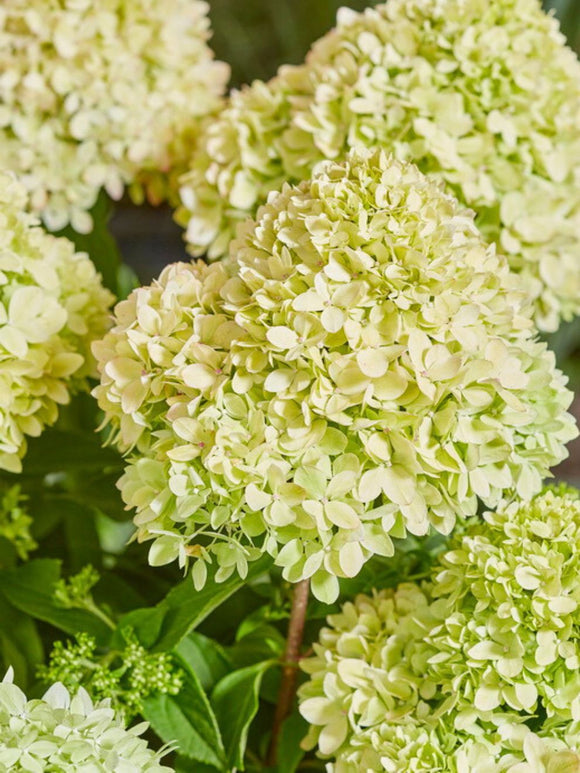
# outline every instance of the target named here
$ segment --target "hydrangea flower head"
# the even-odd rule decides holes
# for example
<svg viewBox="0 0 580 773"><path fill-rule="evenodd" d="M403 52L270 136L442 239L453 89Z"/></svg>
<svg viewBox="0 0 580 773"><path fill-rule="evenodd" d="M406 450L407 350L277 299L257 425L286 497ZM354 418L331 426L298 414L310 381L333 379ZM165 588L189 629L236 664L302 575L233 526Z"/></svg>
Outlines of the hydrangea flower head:
<svg viewBox="0 0 580 773"><path fill-rule="evenodd" d="M314 647L315 655L302 663L310 679L300 688L300 710L311 726L304 745L336 760L330 769L338 773L374 770L396 771L404 758L409 770L476 772L492 770L526 773L580 769L580 729L578 699L579 622L577 585L580 537L580 500L576 491L547 490L529 502L515 501L464 525L433 569L432 580L421 587L408 583L348 602L340 614L331 616Z"/></svg>
<svg viewBox="0 0 580 773"><path fill-rule="evenodd" d="M429 597L414 583L404 583L397 588L377 592L371 597L361 594L352 602L346 602L339 615L329 615L328 626L321 630L318 642L314 644L315 656L302 661L301 666L311 677L300 689L300 712L311 726L306 746L317 746L322 756L332 756L349 741L354 729L375 728L386 718L403 718L414 711L420 699L420 681L405 663L405 652L420 637L424 629L421 618L428 613Z"/></svg>
<svg viewBox="0 0 580 773"><path fill-rule="evenodd" d="M577 773L580 769L580 735L577 726L571 733L559 728L554 732L534 732L525 725L517 724L512 718L503 716L504 724L482 737L465 740L451 728L407 717L395 723L386 721L375 727L363 729L351 737L348 742L326 766L327 773L368 773L408 771L430 773L521 773Z"/></svg>
<svg viewBox="0 0 580 773"><path fill-rule="evenodd" d="M90 349L91 342L104 334L109 322L109 309L114 298L103 286L93 264L85 253L76 253L71 242L45 233L36 223L36 219L24 213L26 193L22 185L3 172L0 176L0 358L2 365L0 376L0 468L18 472L26 449L26 436L38 436L44 427L55 422L59 405L68 403L71 393L86 388L87 377L94 374L94 362Z"/></svg>
<svg viewBox="0 0 580 773"><path fill-rule="evenodd" d="M274 556L290 582L312 576L314 592L321 598L337 598L339 577L355 576L369 557L393 552L389 535L425 534L431 526L448 534L457 517L475 514L478 497L493 506L505 490L516 489L523 495L537 491L549 467L565 455L564 444L576 432L565 410L571 399L545 345L534 341L528 309L514 285L506 260L483 242L469 214L415 168L377 152L322 166L310 181L285 189L260 210L257 220L241 227L228 264L170 267L153 286L139 290L118 307L116 328L95 349L103 379L95 392L124 449L136 448L120 486L127 505L136 507L140 538L157 538L151 553L154 561L194 557L199 568L214 553L220 566L219 577L245 569L246 561L265 550Z"/></svg>
<svg viewBox="0 0 580 773"><path fill-rule="evenodd" d="M431 646L443 655L432 670L446 694L456 690L459 705L472 705L480 712L511 708L532 713L541 709L549 717L580 721L580 592L577 581L580 571L580 499L576 491L549 490L529 502L515 502L485 516L484 521L470 525L465 534L452 541L451 550L442 557L440 571L436 573L433 589L437 621L427 638Z"/></svg>
<svg viewBox="0 0 580 773"><path fill-rule="evenodd" d="M393 0L360 13L341 10L336 28L317 42L303 65L283 68L273 80L233 93L219 119L208 124L195 152L190 172L183 178L181 222L187 226L187 239L194 254L225 254L236 223L252 213L281 182L303 180L321 159L342 159L350 148L381 147L443 181L447 189L477 213L477 224L487 241L497 242L535 304L536 322L541 329L555 330L561 318L568 319L580 309L580 64L560 33L556 20L542 12L539 0Z"/></svg>
<svg viewBox="0 0 580 773"><path fill-rule="evenodd" d="M144 184L154 204L166 196L172 179L184 165L201 118L217 108L229 71L226 65L214 61L207 43L209 23L207 18L208 4L197 0L113 0L104 4L83 0L6 0L0 9L0 167L16 172L25 182L32 210L40 214L49 229L58 230L70 223L79 233L92 230L89 212L102 188L114 199L120 198L127 184L138 198Z"/></svg>
<svg viewBox="0 0 580 773"><path fill-rule="evenodd" d="M140 736L147 728L146 723L127 729L105 701L94 705L86 691L81 687L73 698L61 683L55 683L41 699L31 700L12 682L13 674L11 669L0 684L0 773L52 770L72 773L81 770L109 771L113 773L170 773L171 769L160 763L161 753L153 751Z"/></svg>

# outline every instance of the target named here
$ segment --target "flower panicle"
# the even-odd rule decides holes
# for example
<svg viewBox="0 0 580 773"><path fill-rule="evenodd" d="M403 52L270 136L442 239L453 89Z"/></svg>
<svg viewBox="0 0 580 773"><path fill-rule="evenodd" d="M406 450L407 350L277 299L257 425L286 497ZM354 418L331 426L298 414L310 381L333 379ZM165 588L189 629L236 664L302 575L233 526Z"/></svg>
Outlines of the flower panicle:
<svg viewBox="0 0 580 773"><path fill-rule="evenodd" d="M457 519L475 514L478 498L491 507L512 491L524 496L537 492L550 467L565 456L565 444L577 432L566 410L572 398L550 352L535 337L528 304L502 255L482 240L471 215L415 167L377 151L352 153L346 161L321 164L310 180L277 193L239 231L228 262L179 264L166 268L154 284L137 290L117 307L114 329L93 348L102 378L94 393L128 462L119 486L127 506L136 509L137 540L152 540L149 557L152 566L176 561L191 568L195 586L201 589L213 564L218 583L236 573L245 578L249 563L268 552L291 583L311 578L314 595L329 602L337 598L340 578L355 577L372 555L392 556L392 537L451 531Z"/></svg>

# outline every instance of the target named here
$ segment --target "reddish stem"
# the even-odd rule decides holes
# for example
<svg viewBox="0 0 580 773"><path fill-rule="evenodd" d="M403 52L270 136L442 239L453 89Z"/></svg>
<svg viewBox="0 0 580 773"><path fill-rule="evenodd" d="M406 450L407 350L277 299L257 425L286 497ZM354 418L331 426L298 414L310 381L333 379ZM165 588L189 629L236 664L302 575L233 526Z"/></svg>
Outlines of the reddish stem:
<svg viewBox="0 0 580 773"><path fill-rule="evenodd" d="M293 593L291 613L289 623L287 640L283 663L282 677L274 719L272 733L267 758L267 766L276 766L279 741L283 722L291 712L296 693L297 671L303 638L309 595L309 580L303 580L295 585Z"/></svg>

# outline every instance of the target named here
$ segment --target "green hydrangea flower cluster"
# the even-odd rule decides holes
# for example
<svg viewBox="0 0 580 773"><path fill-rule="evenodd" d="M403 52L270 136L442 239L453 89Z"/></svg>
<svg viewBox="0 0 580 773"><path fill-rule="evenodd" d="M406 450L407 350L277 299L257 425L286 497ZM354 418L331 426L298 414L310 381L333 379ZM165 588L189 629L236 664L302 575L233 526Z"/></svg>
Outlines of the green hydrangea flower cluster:
<svg viewBox="0 0 580 773"><path fill-rule="evenodd" d="M477 224L487 241L495 241L508 256L511 267L535 302L536 322L542 330L555 330L561 318L568 319L580 311L580 250L577 237L580 226L580 186L577 170L580 163L580 66L573 51L567 49L555 19L542 12L539 0L393 0L359 14L344 8L338 15L338 27L316 43L303 66L282 68L274 80L234 92L218 119L208 122L183 182L180 222L187 226L187 239L195 256L208 251L213 258L225 253L236 223L251 215L282 182L306 179L320 159L341 159L349 148L382 147L444 181L447 190L477 212Z"/></svg>
<svg viewBox="0 0 580 773"><path fill-rule="evenodd" d="M8 541L13 547L19 558L26 560L30 552L37 548L37 544L31 534L32 519L25 508L26 497L22 495L20 485L0 488L0 537Z"/></svg>
<svg viewBox="0 0 580 773"><path fill-rule="evenodd" d="M117 712L121 712L126 722L143 711L143 703L146 698L157 693L176 695L182 686L182 674L169 653L150 653L141 646L132 632L126 632L124 648L111 651L101 656L97 654L97 645L94 638L84 633L79 634L75 642L56 642L50 655L48 665L39 667L39 676L44 683L61 682L65 688L74 693L81 687L85 688L95 701L108 699L112 708Z"/></svg>
<svg viewBox="0 0 580 773"><path fill-rule="evenodd" d="M322 166L311 180L274 196L240 232L229 264L169 266L152 286L139 289L117 307L115 328L95 348L103 381L94 392L113 427L116 443L132 453L120 487L126 504L137 509L138 539L156 539L149 554L152 564L194 558L193 576L199 588L204 583L207 562L216 557L219 581L237 570L243 577L249 560L269 551L291 582L310 577L316 597L331 601L338 596L338 577L354 577L371 555L392 555L390 535L425 534L431 526L448 534L457 517L475 514L478 497L492 507L505 490L517 489L523 497L537 492L548 469L565 455L564 443L577 433L566 410L572 398L545 345L534 340L529 315L504 258L483 243L470 215L416 169L377 152Z"/></svg>
<svg viewBox="0 0 580 773"><path fill-rule="evenodd" d="M38 436L45 426L55 423L59 406L69 402L70 394L86 387L87 376L94 375L94 360L90 351L91 342L103 335L109 326L109 310L114 298L103 286L92 262L86 254L75 252L73 244L67 240L49 235L36 225L36 219L24 213L26 194L24 187L7 174L0 173L0 359L2 366L0 377L0 468L18 472L26 449L26 436Z"/></svg>
<svg viewBox="0 0 580 773"><path fill-rule="evenodd" d="M467 534L452 545L452 550L444 555L433 588L435 626L429 633L429 643L441 654L436 662L430 663L430 675L450 694L456 689L458 701L485 713L506 705L521 711L534 712L540 704L549 717L580 721L580 590L577 583L580 571L580 500L577 492L563 493L549 491L529 503L515 502L496 513L488 513L483 522L471 526Z"/></svg>
<svg viewBox="0 0 580 773"><path fill-rule="evenodd" d="M133 195L142 196L141 185L147 185L150 200L157 202L166 196L170 176L184 170L200 118L217 109L229 75L228 66L215 60L206 42L209 36L208 3L197 0L109 0L102 4L87 0L3 0L0 15L0 166L21 175L28 191L30 205L52 231L70 224L80 233L93 229L89 212L102 188L114 199L120 199L125 185L131 184Z"/></svg>
<svg viewBox="0 0 580 773"><path fill-rule="evenodd" d="M41 699L29 701L21 690L12 683L12 672L10 671L0 685L0 773L55 771L77 773L81 770L117 773L170 773L172 769L161 764L162 753L151 750L140 736L148 728L146 723L127 729L106 702L94 705L82 687L72 699L62 684L55 683Z"/></svg>
<svg viewBox="0 0 580 773"><path fill-rule="evenodd" d="M547 490L529 502L516 501L463 526L433 569L432 581L421 588L410 583L347 603L340 614L330 617L315 647L315 656L302 662L310 678L300 689L300 710L311 726L305 745L318 748L321 756L337 758L331 769L338 773L353 773L360 770L401 770L402 759L412 771L530 771L576 771L580 769L580 707L578 673L580 658L580 594L577 581L580 570L580 500L577 492Z"/></svg>
<svg viewBox="0 0 580 773"><path fill-rule="evenodd" d="M524 725L509 724L509 719L493 734L478 740L470 739L458 745L455 731L439 727L435 730L428 723L406 718L394 724L386 722L376 728L365 730L352 739L352 745L344 748L337 759L326 766L327 773L377 773L383 771L398 773L405 771L432 773L556 773L577 773L580 769L580 750L578 729L571 735L561 730L552 734L544 732L537 734Z"/></svg>

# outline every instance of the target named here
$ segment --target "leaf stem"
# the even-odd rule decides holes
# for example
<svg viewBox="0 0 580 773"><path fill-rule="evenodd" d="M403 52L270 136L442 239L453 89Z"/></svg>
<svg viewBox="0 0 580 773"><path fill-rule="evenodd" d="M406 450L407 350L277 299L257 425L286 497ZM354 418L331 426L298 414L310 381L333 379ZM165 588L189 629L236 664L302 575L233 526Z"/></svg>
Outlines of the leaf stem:
<svg viewBox="0 0 580 773"><path fill-rule="evenodd" d="M291 711L296 692L297 670L303 638L309 595L309 580L303 580L295 585L293 592L291 612L286 646L283 663L282 677L274 719L271 738L267 756L267 766L276 766L278 748L282 724Z"/></svg>
<svg viewBox="0 0 580 773"><path fill-rule="evenodd" d="M97 617L103 622L112 630L116 630L116 625L112 618L110 617L92 601L88 601L85 605L85 609L92 614Z"/></svg>

